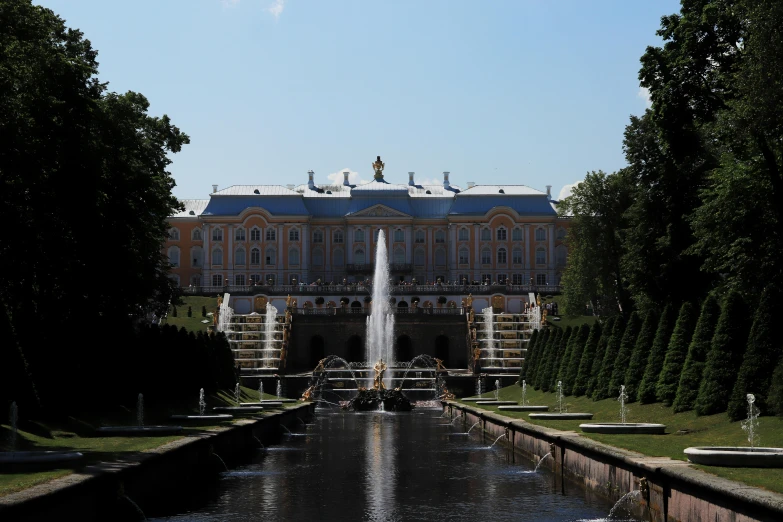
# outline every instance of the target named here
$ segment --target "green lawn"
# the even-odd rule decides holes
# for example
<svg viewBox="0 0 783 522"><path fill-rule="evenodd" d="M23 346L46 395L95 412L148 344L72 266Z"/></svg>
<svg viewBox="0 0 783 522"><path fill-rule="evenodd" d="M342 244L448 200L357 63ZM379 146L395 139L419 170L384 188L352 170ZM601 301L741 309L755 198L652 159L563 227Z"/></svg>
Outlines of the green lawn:
<svg viewBox="0 0 783 522"><path fill-rule="evenodd" d="M560 315L556 316L548 316L547 321L552 326L564 329L568 327L580 326L583 324L587 324L590 326L595 323L598 317L590 315L564 315L562 311L566 308L563 305L563 299L562 295L542 295L542 304L558 302L558 311Z"/></svg>
<svg viewBox="0 0 783 522"><path fill-rule="evenodd" d="M192 331L196 332L200 330L206 331L208 326L212 325L212 315L204 317L201 314L202 306L206 307L207 313L214 313L217 307L217 297L186 296L182 298L183 304L177 308L177 317L172 317L172 310L170 309L165 323L176 326L178 328L185 327L187 331ZM192 316L188 318L187 314L188 306L192 308ZM202 323L203 320L208 320L208 323Z"/></svg>
<svg viewBox="0 0 783 522"><path fill-rule="evenodd" d="M487 406L482 407L509 417L522 419L541 426L563 430L573 430L586 437L614 446L634 451L651 456L663 456L679 460L687 460L683 452L685 448L693 446L747 446L748 442L739 422L730 422L725 414L700 417L693 412L673 413L671 408L665 407L661 403L642 405L632 402L628 407L627 422L649 422L667 424L667 435L613 435L580 433L579 424L587 421L549 421L531 420L525 412L500 412L497 407ZM728 468L707 466L695 466L709 473L778 492L783 493L783 469ZM595 402L584 397L566 397L568 411L594 413L593 422L620 422L619 403L614 398ZM783 447L783 419L776 417L760 417L759 422L760 445L765 446ZM557 411L556 394L527 390L527 399L530 405L550 405L550 411ZM500 390L500 399L520 401L522 392L519 386L514 385ZM494 397L494 392L489 392L484 397Z"/></svg>

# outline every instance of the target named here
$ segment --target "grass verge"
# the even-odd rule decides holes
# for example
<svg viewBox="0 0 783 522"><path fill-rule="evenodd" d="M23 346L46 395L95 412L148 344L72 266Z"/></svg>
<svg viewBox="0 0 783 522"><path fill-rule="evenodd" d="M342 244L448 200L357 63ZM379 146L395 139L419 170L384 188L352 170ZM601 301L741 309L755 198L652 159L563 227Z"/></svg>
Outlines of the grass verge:
<svg viewBox="0 0 783 522"><path fill-rule="evenodd" d="M183 304L177 308L177 317L172 317L172 309L170 308L164 324L174 325L178 328L184 327L189 331L197 332L200 330L206 331L208 327L213 324L212 315L204 317L201 314L202 306L206 307L207 313L214 313L217 307L217 297L188 296L182 296ZM186 316L189 305L193 313L191 317ZM206 319L209 323L201 323Z"/></svg>

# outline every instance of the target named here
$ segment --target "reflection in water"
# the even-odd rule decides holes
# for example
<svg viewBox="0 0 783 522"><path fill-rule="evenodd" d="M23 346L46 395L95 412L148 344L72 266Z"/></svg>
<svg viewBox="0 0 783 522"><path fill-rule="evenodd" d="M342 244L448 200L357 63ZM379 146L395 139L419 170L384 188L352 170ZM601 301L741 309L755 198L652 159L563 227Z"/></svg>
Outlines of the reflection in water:
<svg viewBox="0 0 783 522"><path fill-rule="evenodd" d="M365 454L367 478L365 482L367 490L368 507L367 516L369 520L385 520L394 512L395 502L395 485L397 476L394 464L396 456L396 446L393 442L397 434L395 428L399 423L384 421L389 416L382 414L372 416L372 422L367 425L366 429L367 433L366 450Z"/></svg>

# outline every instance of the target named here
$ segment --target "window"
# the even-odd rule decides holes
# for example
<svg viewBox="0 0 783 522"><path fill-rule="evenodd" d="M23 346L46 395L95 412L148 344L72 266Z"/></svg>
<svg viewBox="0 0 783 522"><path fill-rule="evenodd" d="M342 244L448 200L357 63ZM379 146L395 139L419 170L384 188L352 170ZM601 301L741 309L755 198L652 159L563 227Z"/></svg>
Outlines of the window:
<svg viewBox="0 0 783 522"><path fill-rule="evenodd" d="M373 233L373 242L376 243L378 242L379 232L380 234L380 229L375 229Z"/></svg>
<svg viewBox="0 0 783 522"><path fill-rule="evenodd" d="M483 248L481 254L481 264L487 265L491 264L491 252L489 248Z"/></svg>
<svg viewBox="0 0 783 522"><path fill-rule="evenodd" d="M435 251L435 266L442 267L446 265L446 253L444 249L440 248Z"/></svg>
<svg viewBox="0 0 783 522"><path fill-rule="evenodd" d="M355 251L354 256L354 263L360 265L366 264L365 263L365 253L363 249L359 249Z"/></svg>
<svg viewBox="0 0 783 522"><path fill-rule="evenodd" d="M546 252L544 248L538 248L536 251L536 263L537 265L541 265L546 264Z"/></svg>
<svg viewBox="0 0 783 522"><path fill-rule="evenodd" d="M322 243L324 242L324 238L323 233L321 230L317 230L313 232L313 243Z"/></svg>
<svg viewBox="0 0 783 522"><path fill-rule="evenodd" d="M563 266L566 264L567 256L567 248L563 245L559 245L555 250L555 261L558 266Z"/></svg>
<svg viewBox="0 0 783 522"><path fill-rule="evenodd" d="M338 230L334 232L333 238L333 242L336 244L342 244L344 241L343 231Z"/></svg>
<svg viewBox="0 0 783 522"><path fill-rule="evenodd" d="M405 250L401 248L397 248L394 252L394 263L400 265L401 265L405 263Z"/></svg>
<svg viewBox="0 0 783 522"><path fill-rule="evenodd" d="M192 286L201 286L201 275L197 274L191 277L191 282Z"/></svg>
<svg viewBox="0 0 783 522"><path fill-rule="evenodd" d="M178 229L176 228L170 228L168 232L168 236L169 240L176 241L180 240L180 233Z"/></svg>
<svg viewBox="0 0 783 522"><path fill-rule="evenodd" d="M269 266L274 266L276 263L276 253L275 249L271 248L266 249L265 258L265 264Z"/></svg>
<svg viewBox="0 0 783 522"><path fill-rule="evenodd" d="M561 241L565 239L566 237L566 230L563 228L558 228L556 235L556 239Z"/></svg>
<svg viewBox="0 0 783 522"><path fill-rule="evenodd" d="M312 255L313 265L316 266L323 266L324 262L324 257L323 250L319 248L314 250Z"/></svg>
<svg viewBox="0 0 783 522"><path fill-rule="evenodd" d="M299 256L299 250L295 248L290 248L288 254L288 264L292 266L298 266L300 261Z"/></svg>
<svg viewBox="0 0 783 522"><path fill-rule="evenodd" d="M439 230L435 232L435 243L445 243L445 233L443 230Z"/></svg>
<svg viewBox="0 0 783 522"><path fill-rule="evenodd" d="M484 241L491 241L491 231L487 228L483 228L481 232L481 240Z"/></svg>
<svg viewBox="0 0 783 522"><path fill-rule="evenodd" d="M254 274L250 275L250 284L254 285L258 284L261 280L261 278L260 274Z"/></svg>
<svg viewBox="0 0 783 522"><path fill-rule="evenodd" d="M523 239L523 230L520 228L514 228L512 232L512 240L515 241L522 241Z"/></svg>
<svg viewBox="0 0 783 522"><path fill-rule="evenodd" d="M168 255L170 264L175 268L180 266L180 251L179 247L173 246L168 249Z"/></svg>
<svg viewBox="0 0 783 522"><path fill-rule="evenodd" d="M334 266L336 266L340 267L344 265L344 254L342 249L338 249L334 251L333 256L333 262Z"/></svg>
<svg viewBox="0 0 783 522"><path fill-rule="evenodd" d="M212 232L212 240L215 241L219 242L223 240L223 234L222 229L218 228L214 228Z"/></svg>
<svg viewBox="0 0 783 522"><path fill-rule="evenodd" d="M202 266L203 258L203 254L202 247L197 246L192 248L191 249L191 256L192 262L191 266L194 268L199 268Z"/></svg>
<svg viewBox="0 0 783 522"><path fill-rule="evenodd" d="M491 274L482 274L482 283L491 284L492 282L492 278Z"/></svg>
<svg viewBox="0 0 783 522"><path fill-rule="evenodd" d="M421 249L417 249L414 253L414 265L420 267L425 265L425 254L424 250L420 248Z"/></svg>
<svg viewBox="0 0 783 522"><path fill-rule="evenodd" d="M536 284L539 285L546 285L547 283L547 279L546 274L537 274L536 277Z"/></svg>
<svg viewBox="0 0 783 522"><path fill-rule="evenodd" d="M422 230L417 230L415 233L415 238L414 242L418 244L422 244L425 243L425 232Z"/></svg>
<svg viewBox="0 0 783 522"><path fill-rule="evenodd" d="M362 243L365 241L364 234L364 230L362 229L356 229L354 233L354 242L358 243Z"/></svg>
<svg viewBox="0 0 783 522"><path fill-rule="evenodd" d="M546 239L546 232L544 228L538 228L535 233L535 237L536 241L545 241Z"/></svg>
<svg viewBox="0 0 783 522"><path fill-rule="evenodd" d="M212 286L222 286L223 284L223 279L222 275L216 274L212 276Z"/></svg>
<svg viewBox="0 0 783 522"><path fill-rule="evenodd" d="M235 252L235 264L238 265L245 265L246 263L246 252L244 248L238 248Z"/></svg>
<svg viewBox="0 0 783 522"><path fill-rule="evenodd" d="M275 285L276 283L276 274L269 274L266 276L266 280L269 285Z"/></svg>
<svg viewBox="0 0 783 522"><path fill-rule="evenodd" d="M514 249L512 252L512 263L516 265L522 264L523 262L522 250L520 249Z"/></svg>
<svg viewBox="0 0 783 522"><path fill-rule="evenodd" d="M276 239L276 233L275 229L269 227L266 231L266 241L275 241Z"/></svg>
<svg viewBox="0 0 783 522"><path fill-rule="evenodd" d="M259 248L253 248L251 249L250 254L250 261L251 265L260 265L260 255L261 253Z"/></svg>
<svg viewBox="0 0 783 522"><path fill-rule="evenodd" d="M236 274L234 280L234 284L237 286L244 286L245 284L245 275L241 274Z"/></svg>
<svg viewBox="0 0 783 522"><path fill-rule="evenodd" d="M506 241L507 239L507 231L506 229L501 227L496 230L496 233L497 241Z"/></svg>
<svg viewBox="0 0 783 522"><path fill-rule="evenodd" d="M289 241L299 241L299 230L295 228L289 230Z"/></svg>
<svg viewBox="0 0 783 522"><path fill-rule="evenodd" d="M460 274L459 273L457 283L463 285L467 285L471 282L469 274Z"/></svg>
<svg viewBox="0 0 783 522"><path fill-rule="evenodd" d="M202 233L200 228L194 228L191 234L192 240L197 241L201 241L202 239Z"/></svg>
<svg viewBox="0 0 783 522"><path fill-rule="evenodd" d="M507 282L508 279L506 274L500 274L497 276L497 280L498 284L504 285L508 283Z"/></svg>
<svg viewBox="0 0 783 522"><path fill-rule="evenodd" d="M289 284L294 285L301 281L300 280L298 276L298 274L289 274Z"/></svg>
<svg viewBox="0 0 783 522"><path fill-rule="evenodd" d="M459 250L459 252L458 263L462 265L463 264L468 264L469 262L469 252L467 248L463 248Z"/></svg>
<svg viewBox="0 0 783 522"><path fill-rule="evenodd" d="M512 284L515 285L522 285L523 283L523 275L521 274L513 274L512 277Z"/></svg>
<svg viewBox="0 0 783 522"><path fill-rule="evenodd" d="M235 241L245 241L246 239L246 232L244 228L237 228L235 231Z"/></svg>
<svg viewBox="0 0 783 522"><path fill-rule="evenodd" d="M218 248L212 251L212 264L215 265L222 265L223 255L223 254L222 250Z"/></svg>
<svg viewBox="0 0 783 522"><path fill-rule="evenodd" d="M250 240L253 241L261 241L261 231L258 227L253 227L250 232Z"/></svg>
<svg viewBox="0 0 783 522"><path fill-rule="evenodd" d="M500 264L506 264L507 262L507 250L504 248L500 248L497 253L497 263Z"/></svg>
<svg viewBox="0 0 783 522"><path fill-rule="evenodd" d="M394 242L396 243L400 243L405 241L405 235L403 230L401 229L396 229L394 233Z"/></svg>
<svg viewBox="0 0 783 522"><path fill-rule="evenodd" d="M458 240L461 241L468 241L469 237L469 232L467 228L460 228L458 234Z"/></svg>

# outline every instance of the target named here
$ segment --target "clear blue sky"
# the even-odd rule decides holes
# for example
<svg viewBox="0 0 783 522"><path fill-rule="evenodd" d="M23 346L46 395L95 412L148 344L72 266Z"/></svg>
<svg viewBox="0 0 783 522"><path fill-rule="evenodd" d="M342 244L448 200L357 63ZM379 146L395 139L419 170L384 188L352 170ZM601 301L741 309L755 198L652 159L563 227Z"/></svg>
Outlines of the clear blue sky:
<svg viewBox="0 0 783 522"><path fill-rule="evenodd" d="M631 114L642 114L647 104L638 86L639 59L647 46L661 44L655 33L661 16L679 11L679 3L672 0L561 0L557 1L395 0L35 0L59 14L69 26L81 29L99 52L100 76L114 92L139 91L150 100L152 116L166 114L191 137L191 144L173 157L174 194L181 198L206 198L212 185L306 183L308 169L316 171L316 183L325 183L328 175L350 168L362 180L372 179L370 164L379 154L386 163L386 180L405 184L408 171L415 171L417 180L442 179L442 171L451 171L451 183L464 186L466 182L528 185L540 189L552 184L555 197L563 186L581 180L589 170L615 171L625 165L621 136Z"/></svg>

